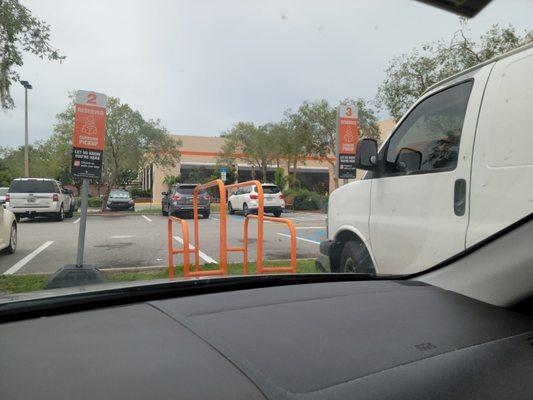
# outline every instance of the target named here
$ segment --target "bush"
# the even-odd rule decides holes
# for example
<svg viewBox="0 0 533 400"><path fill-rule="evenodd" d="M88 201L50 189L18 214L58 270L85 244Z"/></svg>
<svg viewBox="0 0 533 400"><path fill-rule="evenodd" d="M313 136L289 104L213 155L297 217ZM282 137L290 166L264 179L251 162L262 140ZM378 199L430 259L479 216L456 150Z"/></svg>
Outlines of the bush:
<svg viewBox="0 0 533 400"><path fill-rule="evenodd" d="M284 172L283 168L278 167L275 171L274 180L274 184L280 188L282 190L284 189L287 183L287 178L288 177L284 176Z"/></svg>
<svg viewBox="0 0 533 400"><path fill-rule="evenodd" d="M152 193L150 189L144 190L139 187L134 187L132 188L131 188L130 192L133 199L138 198L150 198L152 197Z"/></svg>
<svg viewBox="0 0 533 400"><path fill-rule="evenodd" d="M286 197L290 196L294 198L294 210L325 210L325 207L327 207L327 197L315 192L313 192L307 189L296 189L294 190L290 190L286 192Z"/></svg>
<svg viewBox="0 0 533 400"><path fill-rule="evenodd" d="M88 199L88 206L91 207L101 207L103 199L99 197L92 197Z"/></svg>

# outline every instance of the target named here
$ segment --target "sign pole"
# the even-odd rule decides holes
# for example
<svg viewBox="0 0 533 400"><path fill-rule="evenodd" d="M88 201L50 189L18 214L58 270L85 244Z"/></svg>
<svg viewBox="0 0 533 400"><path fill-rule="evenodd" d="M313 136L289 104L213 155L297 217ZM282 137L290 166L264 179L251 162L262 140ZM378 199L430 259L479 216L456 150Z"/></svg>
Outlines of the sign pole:
<svg viewBox="0 0 533 400"><path fill-rule="evenodd" d="M105 141L105 129L107 97L101 93L80 90L76 92L72 156L71 173L73 177L82 179L81 202L81 214L80 219L76 263L63 266L51 276L45 284L46 289L93 284L106 282L106 277L102 272L93 266L84 264L84 252L87 218L89 183L89 178L100 181Z"/></svg>
<svg viewBox="0 0 533 400"><path fill-rule="evenodd" d="M88 179L83 179L82 189L81 208L81 212L79 229L78 242L77 254L76 265L78 267L83 267L84 246L85 242L86 224L87 219L88 199L89 182Z"/></svg>

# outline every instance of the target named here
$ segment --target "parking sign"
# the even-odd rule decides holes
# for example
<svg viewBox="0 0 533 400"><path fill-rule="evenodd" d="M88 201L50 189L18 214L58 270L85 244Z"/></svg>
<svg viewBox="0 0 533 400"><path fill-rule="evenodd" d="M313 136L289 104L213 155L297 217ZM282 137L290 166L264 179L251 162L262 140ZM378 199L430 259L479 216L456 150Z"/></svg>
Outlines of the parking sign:
<svg viewBox="0 0 533 400"><path fill-rule="evenodd" d="M336 177L342 179L356 179L356 170L355 157L358 140L359 131L358 122L358 108L351 105L340 105L337 109L336 164Z"/></svg>
<svg viewBox="0 0 533 400"><path fill-rule="evenodd" d="M105 132L106 110L107 97L103 94L89 91L85 91L79 90L76 94L72 162L71 172L74 177L94 179L100 179L101 175L102 159L105 141Z"/></svg>

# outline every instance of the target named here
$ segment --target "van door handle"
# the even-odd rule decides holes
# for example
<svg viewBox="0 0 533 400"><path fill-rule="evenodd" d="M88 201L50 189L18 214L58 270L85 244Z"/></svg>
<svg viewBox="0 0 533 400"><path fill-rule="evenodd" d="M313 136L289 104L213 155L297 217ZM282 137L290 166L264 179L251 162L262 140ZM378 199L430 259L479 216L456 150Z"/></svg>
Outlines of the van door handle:
<svg viewBox="0 0 533 400"><path fill-rule="evenodd" d="M455 215L459 216L463 216L465 212L466 200L466 183L465 179L456 179L454 187L454 211Z"/></svg>

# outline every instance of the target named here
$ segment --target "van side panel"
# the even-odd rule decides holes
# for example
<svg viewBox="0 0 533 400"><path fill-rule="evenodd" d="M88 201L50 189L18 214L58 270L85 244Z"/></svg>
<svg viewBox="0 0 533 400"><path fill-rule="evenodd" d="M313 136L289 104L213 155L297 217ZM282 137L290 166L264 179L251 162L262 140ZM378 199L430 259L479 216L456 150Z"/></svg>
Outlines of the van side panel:
<svg viewBox="0 0 533 400"><path fill-rule="evenodd" d="M467 234L466 246L472 245L525 216L533 211L533 48L503 59L496 63L487 84L476 135L472 173L471 190L470 219Z"/></svg>
<svg viewBox="0 0 533 400"><path fill-rule="evenodd" d="M357 234L363 242L367 242L369 238L369 230L368 226L370 211L370 196L372 180L360 180L344 185L333 191L329 198L328 207L328 231L330 240L335 240L339 232L343 230L349 230Z"/></svg>

